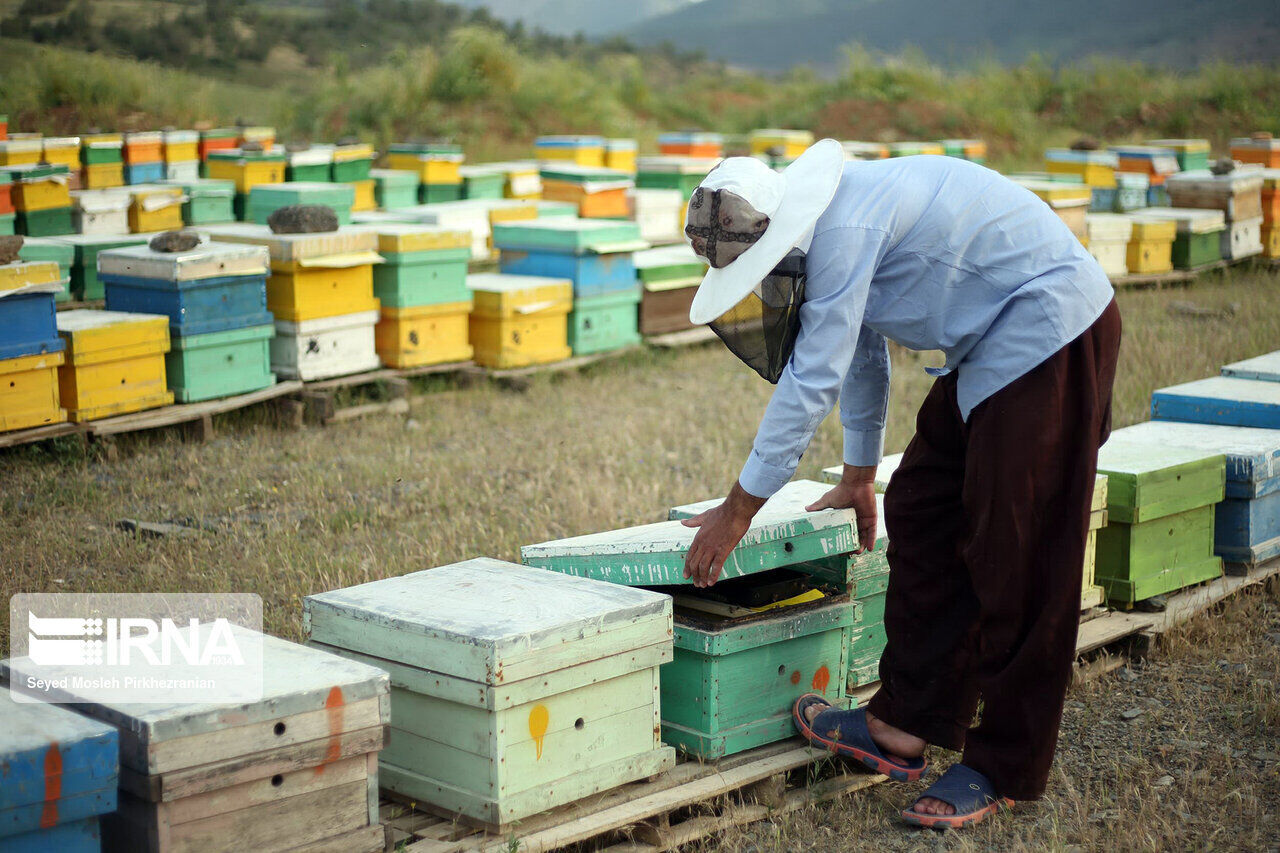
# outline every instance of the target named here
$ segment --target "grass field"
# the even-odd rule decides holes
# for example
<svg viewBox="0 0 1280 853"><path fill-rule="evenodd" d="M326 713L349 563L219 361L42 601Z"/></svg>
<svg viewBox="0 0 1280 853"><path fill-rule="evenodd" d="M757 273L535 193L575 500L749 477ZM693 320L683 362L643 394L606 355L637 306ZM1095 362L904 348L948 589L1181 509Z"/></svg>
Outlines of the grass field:
<svg viewBox="0 0 1280 853"><path fill-rule="evenodd" d="M8 594L20 591L235 591L261 594L269 632L300 639L301 598L312 593L483 555L515 559L521 544L657 520L673 505L723 494L739 470L770 392L768 387L717 344L676 352L644 351L565 375L539 377L525 393L504 391L489 383L463 388L442 381L417 386L409 418L382 417L299 431L278 428L263 410L224 417L214 441L184 444L176 430L121 437L114 455L57 442L0 452L0 568ZM1095 716L1140 703L1129 684L1107 681L1077 690L1067 728L1085 733L1064 762L1088 778L1054 777L1059 806L978 843L999 848L1102 843L1120 821L1126 828L1120 848L1146 849L1220 846L1256 849L1280 840L1273 804L1280 801L1280 764L1218 757L1218 745L1273 754L1280 734L1280 650L1264 638L1280 632L1274 587L1267 605L1258 599L1244 615L1192 628L1144 678L1160 728L1124 727L1115 749L1091 740ZM1145 419L1150 392L1160 386L1210 375L1223 363L1280 348L1279 273L1257 269L1206 277L1189 289L1124 292L1118 297L1126 325L1114 408L1116 426ZM788 819L775 836L751 838L760 849L788 850L833 839L854 850L863 831L928 846L933 837L902 834L888 821L907 789L885 789L871 798ZM902 450L912 434L913 415L930 382L922 369L940 357L896 351L887 451ZM114 529L125 518L187 521L201 531L190 537L143 540ZM812 477L840 458L838 421L829 418L802 463L799 476ZM1211 704L1215 736L1198 732L1202 676L1218 678ZM1159 738L1214 743L1195 757L1180 747L1154 761L1149 750L1168 745ZM1180 768L1177 784L1155 797L1148 789L1161 767ZM1218 670L1218 658L1244 664L1248 670ZM1176 800L1194 820L1167 812Z"/></svg>

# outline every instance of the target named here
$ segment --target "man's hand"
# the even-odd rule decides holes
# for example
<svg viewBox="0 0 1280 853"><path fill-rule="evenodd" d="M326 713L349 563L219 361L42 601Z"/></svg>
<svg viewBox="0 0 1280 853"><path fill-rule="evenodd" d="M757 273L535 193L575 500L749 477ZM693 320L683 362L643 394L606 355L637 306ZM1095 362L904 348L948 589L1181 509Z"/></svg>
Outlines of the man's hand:
<svg viewBox="0 0 1280 853"><path fill-rule="evenodd" d="M816 502L806 507L806 511L813 512L828 508L841 509L854 508L859 541L858 555L873 550L876 540L878 524L878 516L874 487L875 467L857 467L845 465L841 481Z"/></svg>
<svg viewBox="0 0 1280 853"><path fill-rule="evenodd" d="M754 515L766 501L747 492L736 482L725 502L714 508L682 522L685 526L699 528L686 556L684 577L692 579L694 587L710 587L718 580L726 560L748 530Z"/></svg>

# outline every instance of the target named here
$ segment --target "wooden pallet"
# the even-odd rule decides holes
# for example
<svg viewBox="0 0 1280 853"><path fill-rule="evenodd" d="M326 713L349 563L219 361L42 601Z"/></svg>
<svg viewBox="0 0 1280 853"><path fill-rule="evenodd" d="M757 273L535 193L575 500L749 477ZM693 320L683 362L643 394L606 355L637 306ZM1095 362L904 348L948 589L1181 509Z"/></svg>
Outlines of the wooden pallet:
<svg viewBox="0 0 1280 853"><path fill-rule="evenodd" d="M307 382L294 397L295 406L291 408L289 416L298 427L305 421L323 425L359 418L374 414L406 415L409 410L409 379L421 376L454 374L472 376L479 370L472 361L400 369L383 368L330 379ZM338 391L366 386L381 383L388 390L389 400L342 407L337 404Z"/></svg>
<svg viewBox="0 0 1280 853"><path fill-rule="evenodd" d="M586 841L609 850L653 853L670 850L714 834L876 784L887 779L813 749L796 738L726 758L713 765L687 760L650 781L638 782L528 819L507 836L497 835L416 809L412 804L384 798L381 816L393 848L408 853L492 853L518 848L523 853L543 853Z"/></svg>
<svg viewBox="0 0 1280 853"><path fill-rule="evenodd" d="M201 402L175 405L89 422L83 425L88 435L93 438L98 438L180 424L193 424L193 431L199 439L207 439L213 436L212 417L285 396L301 390L302 383L294 381L285 381L250 393Z"/></svg>
<svg viewBox="0 0 1280 853"><path fill-rule="evenodd" d="M7 448L69 435L83 435L87 425L65 422L45 426L0 433L0 448Z"/></svg>
<svg viewBox="0 0 1280 853"><path fill-rule="evenodd" d="M561 361L519 368L501 369L486 369L484 374L501 385L517 390L524 390L528 388L532 377L542 374L559 373L578 370L589 365L635 353L643 348L639 345L632 345L609 351L573 357Z"/></svg>
<svg viewBox="0 0 1280 853"><path fill-rule="evenodd" d="M1110 281L1115 288L1129 287L1138 288L1161 287L1186 284L1196 279L1202 270L1174 270L1162 273L1135 274L1113 277Z"/></svg>
<svg viewBox="0 0 1280 853"><path fill-rule="evenodd" d="M703 326L681 331L647 337L644 341L651 346L663 349L677 348L707 343L718 339L715 333L708 327Z"/></svg>

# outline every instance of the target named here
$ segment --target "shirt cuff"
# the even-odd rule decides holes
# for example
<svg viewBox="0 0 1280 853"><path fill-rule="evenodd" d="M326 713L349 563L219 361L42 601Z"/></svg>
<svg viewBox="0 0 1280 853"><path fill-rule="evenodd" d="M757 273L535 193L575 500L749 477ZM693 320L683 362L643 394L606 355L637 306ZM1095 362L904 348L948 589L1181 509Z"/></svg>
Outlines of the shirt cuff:
<svg viewBox="0 0 1280 853"><path fill-rule="evenodd" d="M739 477L739 483L746 492L757 498L766 499L770 498L790 480L794 472L765 462L754 450L746 462Z"/></svg>
<svg viewBox="0 0 1280 853"><path fill-rule="evenodd" d="M873 467L878 465L882 458L884 441L884 429L858 430L844 428L844 464L856 467Z"/></svg>

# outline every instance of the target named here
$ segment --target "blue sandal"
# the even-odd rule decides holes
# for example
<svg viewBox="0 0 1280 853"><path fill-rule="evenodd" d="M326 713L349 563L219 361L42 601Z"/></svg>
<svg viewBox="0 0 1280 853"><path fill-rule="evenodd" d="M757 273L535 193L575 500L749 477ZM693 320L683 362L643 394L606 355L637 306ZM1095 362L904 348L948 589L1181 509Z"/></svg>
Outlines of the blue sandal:
<svg viewBox="0 0 1280 853"><path fill-rule="evenodd" d="M793 719L801 734L811 743L822 747L836 754L853 758L868 767L897 781L916 781L927 771L929 764L923 757L904 763L894 761L885 756L872 739L867 726L865 708L843 710L832 707L827 700L816 694L805 694L798 699L793 707ZM816 704L827 705L829 709L816 714L811 724L806 718L805 711Z"/></svg>
<svg viewBox="0 0 1280 853"><path fill-rule="evenodd" d="M917 798L910 809L905 810L901 813L904 820L911 825L935 829L957 829L978 824L1004 807L1012 808L1015 803L1011 799L999 797L988 779L979 772L961 764L955 764ZM937 799L954 807L956 815L930 815L915 811L915 803L926 797Z"/></svg>

